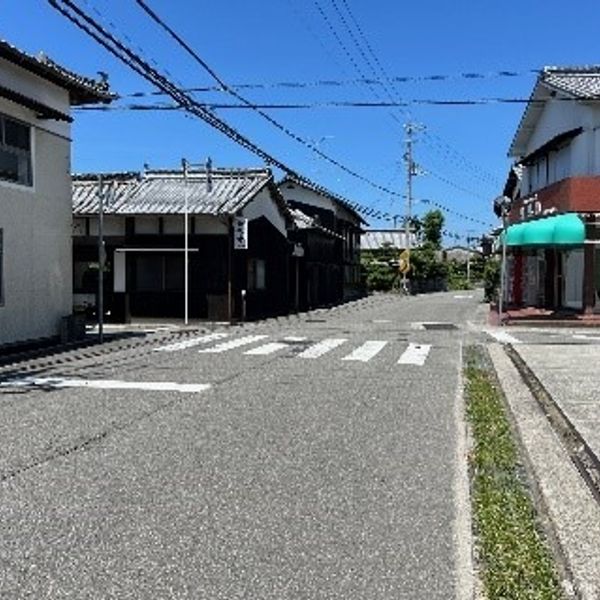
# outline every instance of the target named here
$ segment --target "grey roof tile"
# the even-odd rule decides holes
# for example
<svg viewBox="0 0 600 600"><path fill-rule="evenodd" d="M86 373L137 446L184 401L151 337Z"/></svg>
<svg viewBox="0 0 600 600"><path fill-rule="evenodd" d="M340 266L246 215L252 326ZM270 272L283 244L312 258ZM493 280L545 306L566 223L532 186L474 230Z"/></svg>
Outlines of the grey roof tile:
<svg viewBox="0 0 600 600"><path fill-rule="evenodd" d="M69 91L71 99L71 104L76 105L101 102L106 103L112 101L115 97L110 91L108 83L105 79L97 80L79 75L61 66L42 53L37 56L30 55L20 50L6 41L0 39L0 57Z"/></svg>
<svg viewBox="0 0 600 600"><path fill-rule="evenodd" d="M262 189L274 181L270 169L220 170L211 171L210 178L206 171L190 171L188 178L187 189L181 171L148 171L144 174L130 173L103 174L103 185L106 193L105 210L107 214L133 215L154 214L184 214L186 194L189 214L234 214L255 197ZM98 212L98 174L87 174L73 176L73 215L94 214Z"/></svg>

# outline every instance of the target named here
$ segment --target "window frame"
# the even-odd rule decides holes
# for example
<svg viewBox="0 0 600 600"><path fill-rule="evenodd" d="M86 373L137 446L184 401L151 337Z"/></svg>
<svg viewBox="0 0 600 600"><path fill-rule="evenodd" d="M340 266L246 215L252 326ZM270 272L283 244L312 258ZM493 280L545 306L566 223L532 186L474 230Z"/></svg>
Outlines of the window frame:
<svg viewBox="0 0 600 600"><path fill-rule="evenodd" d="M4 178L0 176L0 185L8 187L12 187L16 189L34 191L35 187L34 165L35 147L35 138L33 134L34 129L33 125L17 118L8 115L4 113L0 113L0 151L5 150L8 154L13 154L17 156L28 155L28 161L29 177L25 182ZM26 128L28 133L28 150L5 144L6 132L6 122L8 121Z"/></svg>

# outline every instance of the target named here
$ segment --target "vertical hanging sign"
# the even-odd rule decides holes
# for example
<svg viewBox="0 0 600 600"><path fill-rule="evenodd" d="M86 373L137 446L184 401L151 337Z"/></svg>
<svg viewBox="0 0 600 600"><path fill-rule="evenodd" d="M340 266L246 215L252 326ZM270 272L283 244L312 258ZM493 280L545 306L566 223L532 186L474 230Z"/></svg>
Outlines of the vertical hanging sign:
<svg viewBox="0 0 600 600"><path fill-rule="evenodd" d="M248 219L240 217L235 217L233 220L233 229L234 245L234 249L239 250L248 250Z"/></svg>

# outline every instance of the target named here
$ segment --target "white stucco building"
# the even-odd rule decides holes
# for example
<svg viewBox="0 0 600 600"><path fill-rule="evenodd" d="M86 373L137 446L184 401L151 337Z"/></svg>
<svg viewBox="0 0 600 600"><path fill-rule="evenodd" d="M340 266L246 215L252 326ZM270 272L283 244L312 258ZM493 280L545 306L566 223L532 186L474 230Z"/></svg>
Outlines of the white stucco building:
<svg viewBox="0 0 600 600"><path fill-rule="evenodd" d="M509 253L506 301L517 306L541 306L551 309L568 309L590 313L600 305L600 106L600 67L547 67L540 73L509 150L509 156L515 160L503 192L511 201L506 239Z"/></svg>
<svg viewBox="0 0 600 600"><path fill-rule="evenodd" d="M0 40L0 348L12 344L56 336L59 331L61 318L72 313L72 278L71 147L70 110L73 105L111 101L107 84L77 76L43 56L33 57Z"/></svg>

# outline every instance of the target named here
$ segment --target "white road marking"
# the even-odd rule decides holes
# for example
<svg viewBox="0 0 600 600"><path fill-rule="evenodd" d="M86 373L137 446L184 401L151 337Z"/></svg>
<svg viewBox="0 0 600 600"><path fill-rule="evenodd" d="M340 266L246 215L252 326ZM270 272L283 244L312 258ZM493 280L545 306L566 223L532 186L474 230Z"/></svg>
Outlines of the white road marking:
<svg viewBox="0 0 600 600"><path fill-rule="evenodd" d="M392 321L388 319L375 319L374 318L373 323L381 324L385 323L389 323Z"/></svg>
<svg viewBox="0 0 600 600"><path fill-rule="evenodd" d="M170 382L137 382L113 380L98 380L51 378L22 377L0 382L0 387L42 387L58 389L65 388L115 389L130 390L161 391L175 391L185 393L195 393L204 391L210 388L210 384L182 384Z"/></svg>
<svg viewBox="0 0 600 600"><path fill-rule="evenodd" d="M191 338L186 340L155 348L153 351L158 352L172 352L186 349L228 337L229 333L212 333L214 334L209 334L198 337Z"/></svg>
<svg viewBox="0 0 600 600"><path fill-rule="evenodd" d="M574 339L589 340L597 341L600 340L600 336L596 336L583 334L573 334L573 336L572 336Z"/></svg>
<svg viewBox="0 0 600 600"><path fill-rule="evenodd" d="M283 349L285 348L289 348L288 344L277 342L272 342L247 351L243 354L250 355L268 355Z"/></svg>
<svg viewBox="0 0 600 600"><path fill-rule="evenodd" d="M251 344L255 342L270 337L267 335L250 335L219 344L209 348L198 350L199 353L221 353L232 349Z"/></svg>
<svg viewBox="0 0 600 600"><path fill-rule="evenodd" d="M489 328L483 330L499 342L507 344L520 344L521 342L520 340L502 330L498 330Z"/></svg>
<svg viewBox="0 0 600 600"><path fill-rule="evenodd" d="M311 359L320 357L330 351L348 341L346 338L328 338L311 346L296 356L302 358Z"/></svg>
<svg viewBox="0 0 600 600"><path fill-rule="evenodd" d="M282 338L287 342L302 342L307 340L307 337L303 336L289 336Z"/></svg>
<svg viewBox="0 0 600 600"><path fill-rule="evenodd" d="M397 364L407 364L423 366L431 349L431 345L425 344L415 344L411 343L400 357Z"/></svg>
<svg viewBox="0 0 600 600"><path fill-rule="evenodd" d="M387 341L367 341L357 348L350 354L341 359L345 361L357 361L366 362L378 354L388 343Z"/></svg>
<svg viewBox="0 0 600 600"><path fill-rule="evenodd" d="M453 298L456 299L472 299L473 297L473 295L454 295Z"/></svg>

